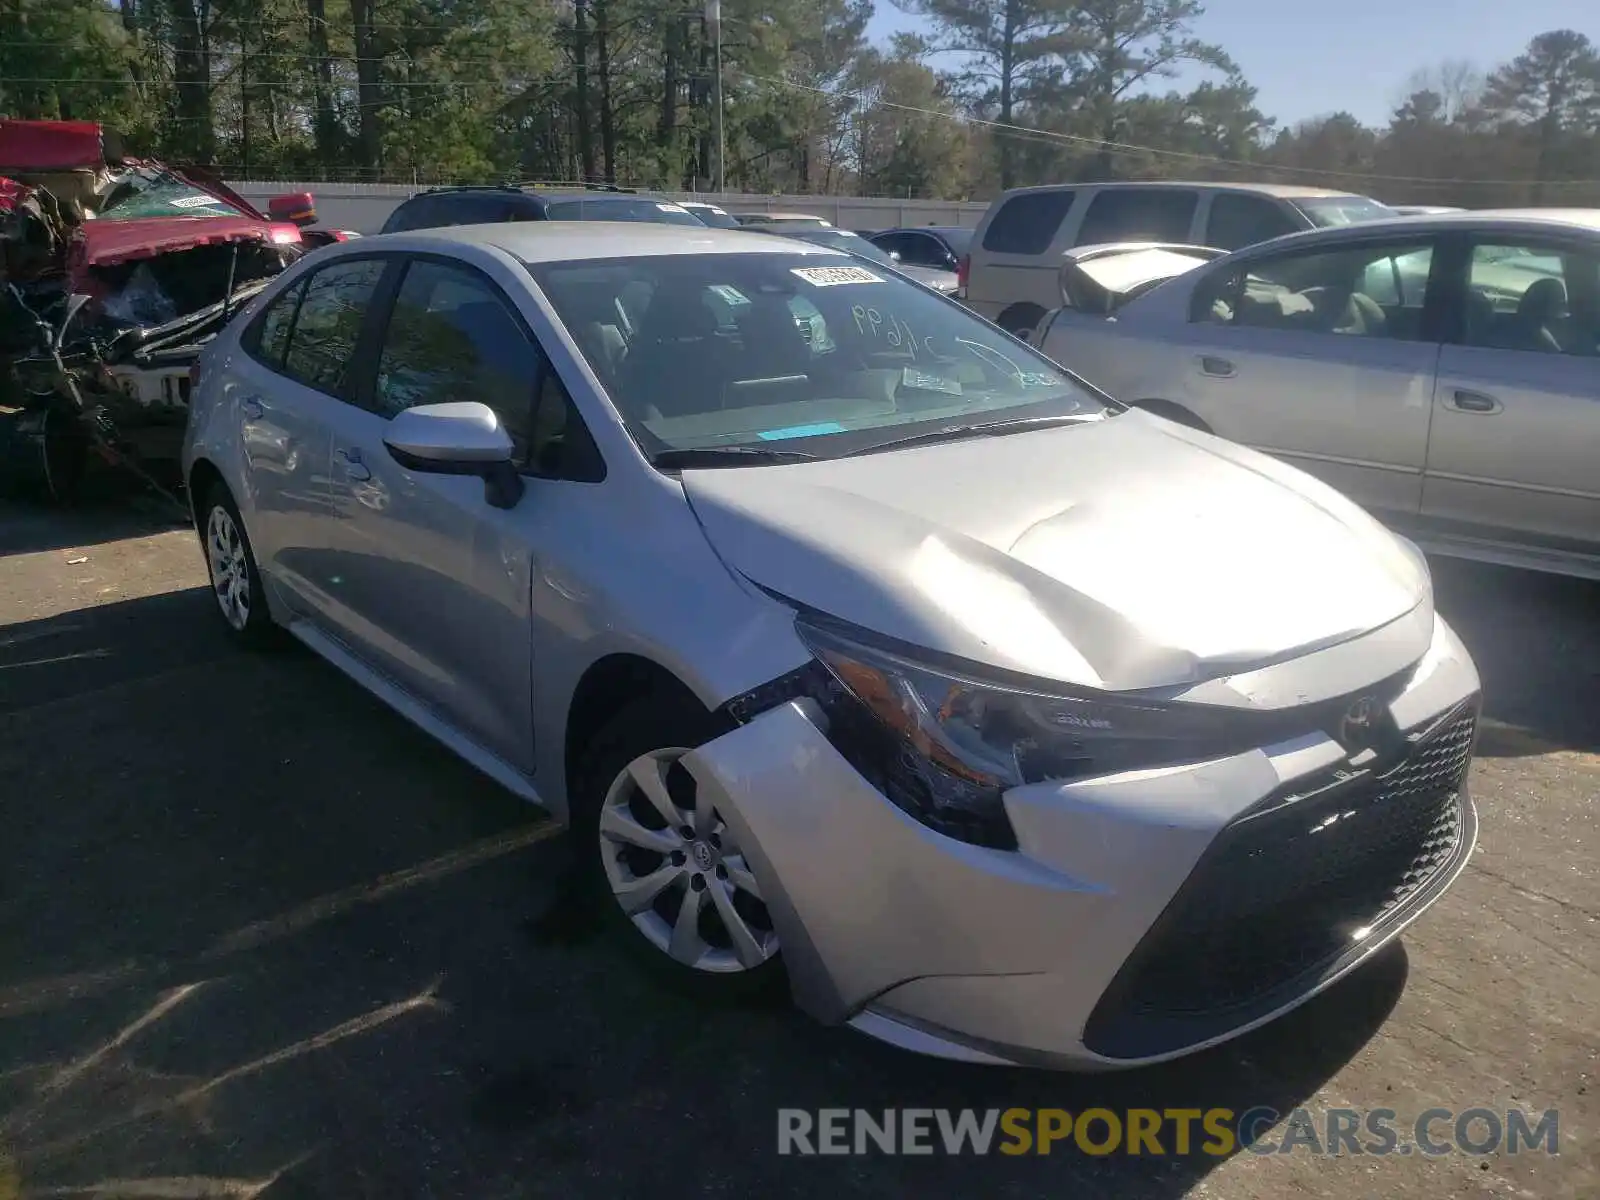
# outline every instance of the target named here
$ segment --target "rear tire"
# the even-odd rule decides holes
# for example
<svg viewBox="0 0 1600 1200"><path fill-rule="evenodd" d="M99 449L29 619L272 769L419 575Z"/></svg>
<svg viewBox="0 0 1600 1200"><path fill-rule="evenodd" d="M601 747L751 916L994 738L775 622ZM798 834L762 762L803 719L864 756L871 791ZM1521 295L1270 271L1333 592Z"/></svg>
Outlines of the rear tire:
<svg viewBox="0 0 1600 1200"><path fill-rule="evenodd" d="M694 777L677 761L690 750L725 732L704 710L682 698L656 694L643 697L624 708L593 737L582 755L571 790L573 839L579 886L586 904L595 905L608 932L649 973L667 985L708 1002L774 1001L784 994L784 974L776 936L757 883L726 822L700 798Z"/></svg>
<svg viewBox="0 0 1600 1200"><path fill-rule="evenodd" d="M251 649L265 649L281 643L281 631L271 620L263 583L243 521L232 495L224 484L217 480L207 489L200 510L199 532L206 557L208 573L219 613L231 637L240 644Z"/></svg>

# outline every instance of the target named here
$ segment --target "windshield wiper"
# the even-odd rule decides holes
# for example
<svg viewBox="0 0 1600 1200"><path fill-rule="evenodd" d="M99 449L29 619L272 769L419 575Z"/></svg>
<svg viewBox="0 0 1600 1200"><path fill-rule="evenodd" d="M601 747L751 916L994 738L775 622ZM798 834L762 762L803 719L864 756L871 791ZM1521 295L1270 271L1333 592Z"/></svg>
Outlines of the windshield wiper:
<svg viewBox="0 0 1600 1200"><path fill-rule="evenodd" d="M956 424L916 433L878 443L852 452L850 456L968 437L997 436L1029 432L1047 428L1086 423L1100 419L1104 413L1051 416L1007 421Z"/></svg>
<svg viewBox="0 0 1600 1200"><path fill-rule="evenodd" d="M819 456L801 451L780 449L758 446L732 445L664 449L652 455L649 460L653 466L664 469L688 469L706 467L742 466L818 460Z"/></svg>

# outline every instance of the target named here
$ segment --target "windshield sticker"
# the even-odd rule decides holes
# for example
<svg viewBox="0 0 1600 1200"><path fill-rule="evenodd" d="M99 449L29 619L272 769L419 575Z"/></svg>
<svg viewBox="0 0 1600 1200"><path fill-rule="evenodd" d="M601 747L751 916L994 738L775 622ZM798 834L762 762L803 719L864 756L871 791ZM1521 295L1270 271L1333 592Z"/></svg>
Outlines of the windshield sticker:
<svg viewBox="0 0 1600 1200"><path fill-rule="evenodd" d="M659 211L677 213L683 213L687 215L688 210L681 206L676 204L666 203L657 203L656 207Z"/></svg>
<svg viewBox="0 0 1600 1200"><path fill-rule="evenodd" d="M751 303L741 292L729 285L714 284L709 286L709 290L731 305L741 305Z"/></svg>
<svg viewBox="0 0 1600 1200"><path fill-rule="evenodd" d="M178 208L217 207L222 206L222 201L209 195L192 195L192 196L173 198L169 202L172 206Z"/></svg>
<svg viewBox="0 0 1600 1200"><path fill-rule="evenodd" d="M764 440L779 440L845 432L846 426L835 422L826 422L788 427L761 432L759 436Z"/></svg>
<svg viewBox="0 0 1600 1200"><path fill-rule="evenodd" d="M957 380L907 367L902 370L902 386L918 390L938 392L960 397L963 393L962 384Z"/></svg>
<svg viewBox="0 0 1600 1200"><path fill-rule="evenodd" d="M1018 382L1021 387L1060 387L1065 386L1065 379L1051 372L1020 372L1017 377Z"/></svg>
<svg viewBox="0 0 1600 1200"><path fill-rule="evenodd" d="M850 284L861 284L886 282L883 278L868 270L858 267L818 267L814 268L792 268L791 273L808 283L818 287L823 287Z"/></svg>

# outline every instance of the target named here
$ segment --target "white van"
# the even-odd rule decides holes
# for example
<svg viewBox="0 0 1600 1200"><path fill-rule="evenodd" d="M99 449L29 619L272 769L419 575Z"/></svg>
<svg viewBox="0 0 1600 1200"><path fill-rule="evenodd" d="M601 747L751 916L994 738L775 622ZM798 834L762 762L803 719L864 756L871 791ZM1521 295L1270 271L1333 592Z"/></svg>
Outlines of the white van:
<svg viewBox="0 0 1600 1200"><path fill-rule="evenodd" d="M1075 247L1134 241L1194 245L1233 250L1297 231L1396 216L1393 210L1368 197L1314 187L1234 183L1150 182L1140 183L1046 185L1008 190L993 202L976 227L965 275L966 301L978 314L1025 339L1045 313L1061 306L1060 275L1064 252Z"/></svg>

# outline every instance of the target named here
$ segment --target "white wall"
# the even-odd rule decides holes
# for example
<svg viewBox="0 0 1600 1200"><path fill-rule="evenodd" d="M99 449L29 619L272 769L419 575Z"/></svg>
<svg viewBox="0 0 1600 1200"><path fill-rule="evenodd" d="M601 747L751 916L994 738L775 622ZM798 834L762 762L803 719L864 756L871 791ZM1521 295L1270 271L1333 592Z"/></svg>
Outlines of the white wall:
<svg viewBox="0 0 1600 1200"><path fill-rule="evenodd" d="M700 199L715 203L731 212L792 211L816 214L842 228L867 230L931 224L975 227L988 202L968 202L839 197L730 195L722 197L662 192L675 199ZM309 191L315 196L320 226L349 229L366 234L376 234L397 203L423 189L401 185L313 183L280 181L229 182L233 189L264 210L269 197L288 192Z"/></svg>

